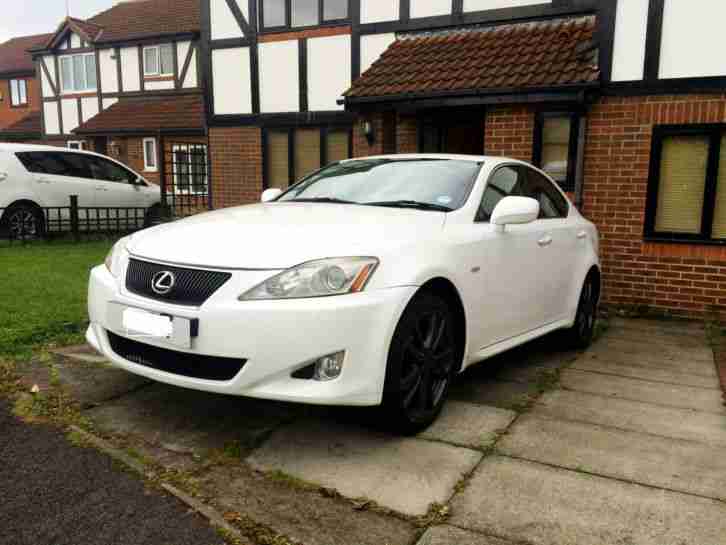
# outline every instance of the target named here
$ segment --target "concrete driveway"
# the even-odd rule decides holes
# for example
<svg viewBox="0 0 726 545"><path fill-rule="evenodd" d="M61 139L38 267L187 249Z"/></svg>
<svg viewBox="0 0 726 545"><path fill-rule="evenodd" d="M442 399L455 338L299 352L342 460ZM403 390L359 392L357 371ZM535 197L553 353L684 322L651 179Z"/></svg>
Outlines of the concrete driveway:
<svg viewBox="0 0 726 545"><path fill-rule="evenodd" d="M452 544L495 545L513 544L724 545L726 536L726 412L703 326L694 323L615 319L591 349L582 354L560 350L557 336L551 336L498 357L467 372L457 382L441 420L417 438L398 438L378 431L356 410L305 407L217 396L149 383L109 368L87 355L63 355L58 364L62 379L85 404L85 413L102 433L141 453L145 458L187 476L189 485L215 508L271 535L284 536L290 544ZM34 380L43 380L43 369L29 371Z"/></svg>

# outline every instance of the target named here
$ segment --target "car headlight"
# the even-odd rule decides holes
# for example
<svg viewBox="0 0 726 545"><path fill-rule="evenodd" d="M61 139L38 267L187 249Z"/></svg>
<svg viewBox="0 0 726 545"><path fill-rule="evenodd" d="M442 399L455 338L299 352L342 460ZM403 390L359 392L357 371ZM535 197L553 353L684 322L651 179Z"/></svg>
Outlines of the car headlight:
<svg viewBox="0 0 726 545"><path fill-rule="evenodd" d="M117 277L121 274L122 258L126 250L128 242L130 237L124 237L115 243L105 258L105 266L114 277Z"/></svg>
<svg viewBox="0 0 726 545"><path fill-rule="evenodd" d="M325 259L307 262L289 269L266 280L240 296L239 301L254 300L289 299L319 297L359 292L363 290L379 263L378 259L370 257L350 257Z"/></svg>

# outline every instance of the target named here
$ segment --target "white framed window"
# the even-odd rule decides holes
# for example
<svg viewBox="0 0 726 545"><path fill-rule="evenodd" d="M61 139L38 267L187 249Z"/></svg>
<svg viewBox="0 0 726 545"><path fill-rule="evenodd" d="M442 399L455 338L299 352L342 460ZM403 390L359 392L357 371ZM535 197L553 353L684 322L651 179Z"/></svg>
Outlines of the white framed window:
<svg viewBox="0 0 726 545"><path fill-rule="evenodd" d="M144 48L144 76L158 76L173 75L174 71L173 64L173 50L171 44L163 44L161 45L148 47Z"/></svg>
<svg viewBox="0 0 726 545"><path fill-rule="evenodd" d="M81 54L64 56L60 58L61 80L62 92L84 92L97 90L96 62L94 53Z"/></svg>
<svg viewBox="0 0 726 545"><path fill-rule="evenodd" d="M81 140L82 141L68 141L67 143L67 147L68 149L79 150L85 150L87 149L85 141Z"/></svg>
<svg viewBox="0 0 726 545"><path fill-rule="evenodd" d="M10 84L11 106L23 106L28 104L27 91L27 84L26 80L22 79L10 79Z"/></svg>
<svg viewBox="0 0 726 545"><path fill-rule="evenodd" d="M172 169L174 185L174 193L181 194L202 195L207 194L208 190L207 146L203 144L176 144L172 146Z"/></svg>
<svg viewBox="0 0 726 545"><path fill-rule="evenodd" d="M151 171L156 172L158 169L157 153L156 138L143 138L144 171Z"/></svg>

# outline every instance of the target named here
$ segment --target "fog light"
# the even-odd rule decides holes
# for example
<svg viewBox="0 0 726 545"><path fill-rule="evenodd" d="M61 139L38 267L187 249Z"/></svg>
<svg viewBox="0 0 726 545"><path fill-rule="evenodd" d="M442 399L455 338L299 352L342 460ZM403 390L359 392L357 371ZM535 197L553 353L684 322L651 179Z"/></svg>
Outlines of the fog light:
<svg viewBox="0 0 726 545"><path fill-rule="evenodd" d="M334 354L328 355L321 358L315 363L314 379L320 381L329 381L338 378L342 370L344 360L345 352L339 352Z"/></svg>

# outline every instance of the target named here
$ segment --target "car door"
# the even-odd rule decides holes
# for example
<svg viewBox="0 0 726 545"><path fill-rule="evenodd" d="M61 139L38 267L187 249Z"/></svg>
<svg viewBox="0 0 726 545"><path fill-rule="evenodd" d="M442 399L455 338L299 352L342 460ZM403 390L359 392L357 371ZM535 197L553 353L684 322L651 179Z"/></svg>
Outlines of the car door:
<svg viewBox="0 0 726 545"><path fill-rule="evenodd" d="M537 233L538 251L542 259L539 266L540 274L538 281L543 289L541 297L543 314L542 319L544 323L550 323L565 318L571 281L575 268L577 248L577 237L572 223L568 218L569 204L566 198L547 177L530 167L522 167L526 175L523 190L523 195L537 200L540 205L540 216L533 226Z"/></svg>
<svg viewBox="0 0 726 545"><path fill-rule="evenodd" d="M478 338L474 341L480 350L494 344L525 333L543 325L544 314L542 300L545 290L538 281L543 265L544 252L538 242L542 235L539 226L532 224L507 226L504 232L498 232L489 222L496 205L506 196L522 196L526 179L524 171L517 165L506 165L498 168L491 174L485 188L477 215L475 228L483 229L476 251L482 256L482 281L474 308L478 316L474 316L475 323L479 324Z"/></svg>
<svg viewBox="0 0 726 545"><path fill-rule="evenodd" d="M144 191L145 184L136 173L109 159L100 156L90 155L86 157L95 180L96 198L96 205L103 216L107 218L110 226L120 229L135 229L143 226L144 212L152 203L152 196L148 191Z"/></svg>

